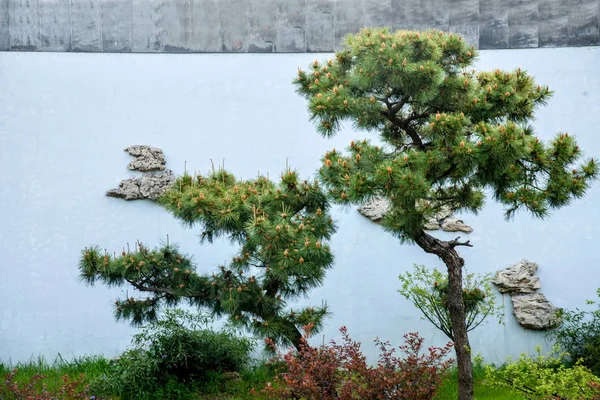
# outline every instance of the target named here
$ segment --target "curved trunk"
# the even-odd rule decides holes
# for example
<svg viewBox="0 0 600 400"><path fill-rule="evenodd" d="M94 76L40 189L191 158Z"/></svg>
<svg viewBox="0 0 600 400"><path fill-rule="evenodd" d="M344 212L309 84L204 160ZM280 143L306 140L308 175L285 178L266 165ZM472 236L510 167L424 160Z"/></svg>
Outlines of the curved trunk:
<svg viewBox="0 0 600 400"><path fill-rule="evenodd" d="M471 350L467 330L465 309L463 300L462 275L462 269L464 262L454 247L461 245L470 245L467 243L460 243L456 241L442 241L422 231L412 239L426 252L437 255L446 265L448 273L448 286L449 290L448 305L454 338L454 344L456 355L458 371L458 382L459 400L472 400L474 395L473 388L473 373L471 355Z"/></svg>

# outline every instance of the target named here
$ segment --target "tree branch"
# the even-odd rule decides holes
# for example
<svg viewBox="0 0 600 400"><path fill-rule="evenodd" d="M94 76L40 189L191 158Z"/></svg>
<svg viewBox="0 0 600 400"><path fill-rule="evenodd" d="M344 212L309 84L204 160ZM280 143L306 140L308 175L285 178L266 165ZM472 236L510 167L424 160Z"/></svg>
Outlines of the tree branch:
<svg viewBox="0 0 600 400"><path fill-rule="evenodd" d="M142 292L164 293L171 295L174 295L174 293L171 289L165 288L145 287L131 280L127 279L125 280L133 286L133 287Z"/></svg>
<svg viewBox="0 0 600 400"><path fill-rule="evenodd" d="M470 241L468 240L464 242L459 241L460 237L458 237L455 239L447 242L447 243L450 247L454 248L460 246L474 247L470 244Z"/></svg>

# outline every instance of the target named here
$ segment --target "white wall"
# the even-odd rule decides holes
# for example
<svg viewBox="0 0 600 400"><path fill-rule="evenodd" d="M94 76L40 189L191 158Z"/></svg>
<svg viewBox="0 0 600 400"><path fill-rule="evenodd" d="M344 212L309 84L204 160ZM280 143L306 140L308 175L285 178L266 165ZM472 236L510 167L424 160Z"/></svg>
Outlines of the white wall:
<svg viewBox="0 0 600 400"><path fill-rule="evenodd" d="M129 202L104 196L105 191L132 175L125 167L131 158L122 150L131 144L148 144L165 149L168 167L180 174L186 161L188 170L208 170L211 158L242 177L253 177L258 171L275 176L285 168L286 159L306 177L316 172L321 154L334 147L343 148L352 139L369 136L347 130L332 140L321 139L308 120L304 101L295 94L291 81L298 67L328 55L293 54L283 55L140 55L37 53L0 53L0 360L20 361L41 354L48 357L103 353L109 357L118 353L129 343L130 327L112 320L111 303L120 292L102 287L89 288L78 282L77 262L81 248L94 243L118 252L124 244L138 239L152 245L167 234L195 256L200 271L208 271L232 253L226 242L199 247L195 231L185 229L161 209L150 202ZM340 227L332 242L337 264L329 273L323 287L312 291L310 301L316 305L326 300L334 313L323 333L327 339L337 336L338 327L347 325L353 337L368 343L377 336L399 345L403 333L419 330L433 345L447 340L419 317L419 312L399 295L397 276L417 263L441 267L440 261L412 246L405 246L352 209L334 211ZM525 258L539 262L542 290L556 306L573 308L582 305L600 285L600 256L597 250L600 236L600 185L596 185L583 200L555 213L544 223L522 213L510 223L503 220L501 207L491 202L479 216L465 217L475 231L469 236L475 248L460 249L470 271L490 273ZM582 149L590 155L600 156L600 48L574 48L482 52L478 66L483 69L523 67L557 92L548 106L537 113L536 127L541 137L548 139L561 129L577 136ZM520 329L511 313L509 297L502 299L507 306L506 326L491 322L472 332L472 346L492 362L545 343L543 334Z"/></svg>

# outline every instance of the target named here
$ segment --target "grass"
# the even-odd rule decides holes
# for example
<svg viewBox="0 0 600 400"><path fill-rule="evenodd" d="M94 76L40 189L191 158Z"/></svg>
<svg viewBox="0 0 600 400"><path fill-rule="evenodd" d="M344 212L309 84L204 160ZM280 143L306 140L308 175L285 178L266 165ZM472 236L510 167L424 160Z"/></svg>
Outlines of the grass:
<svg viewBox="0 0 600 400"><path fill-rule="evenodd" d="M68 361L59 356L54 362L49 363L43 358L12 366L0 363L0 377L4 377L12 368L18 368L18 372L15 377L15 381L19 383L25 383L36 374L41 374L47 377L44 381L50 391L58 389L62 384L62 375L67 374L72 378L76 378L83 373L85 383L89 383L93 380L101 377L109 370L109 360L102 357L83 357ZM216 373L209 376L208 380L200 385L194 399L201 400L259 400L263 397L257 395L252 395L249 391L253 388L260 392L267 382L273 379L274 373L272 369L264 365L258 365L241 373L238 379L227 379L221 374ZM521 400L525 398L515 391L484 386L484 369L480 366L474 370L476 400ZM438 394L437 400L453 400L457 398L457 383L456 370L452 370ZM4 379L3 378L0 384L0 394L2 394L2 387Z"/></svg>

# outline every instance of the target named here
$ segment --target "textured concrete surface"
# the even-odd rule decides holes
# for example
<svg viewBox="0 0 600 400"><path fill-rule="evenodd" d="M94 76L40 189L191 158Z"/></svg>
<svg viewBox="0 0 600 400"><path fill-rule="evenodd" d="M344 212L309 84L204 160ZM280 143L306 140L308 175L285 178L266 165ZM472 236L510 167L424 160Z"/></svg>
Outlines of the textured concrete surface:
<svg viewBox="0 0 600 400"><path fill-rule="evenodd" d="M351 140L374 139L370 133L353 131L349 125L333 139L321 138L308 118L305 101L295 93L291 82L299 66L305 68L316 58L325 59L329 54L191 54L94 54L1 52L0 57L0 241L0 360L20 361L42 353L51 361L59 352L64 356L103 353L110 357L123 350L130 340L128 323L114 322L112 308L114 298L124 294L126 289L90 288L78 282L77 264L81 249L91 244L99 244L111 252L120 252L126 243L156 244L167 236L194 257L200 271L210 272L234 253L227 240L201 246L198 242L199 229L187 229L152 201L130 202L105 196L105 191L133 174L126 168L132 157L122 150L133 144L146 144L163 149L168 167L176 173L211 170L211 159L244 179L255 177L258 171L276 178L286 167L286 162L303 176L313 176L325 151L345 148ZM376 336L400 345L404 332L419 331L430 345L446 343L446 339L421 317L418 310L398 294L398 275L411 269L414 263L442 269L441 261L414 246L404 244L352 208L336 208L332 211L340 229L331 240L336 264L328 271L322 287L312 291L306 304L328 303L332 312L323 332L326 341L338 337L338 328L344 324L371 356L376 354L372 341ZM491 274L524 258L537 261L544 294L558 307L585 307L585 299L594 297L600 281L598 242L600 235L600 181L581 199L542 222L523 212L507 223L501 207L489 198L480 215L460 215L474 230L468 237L474 248L461 248L468 271ZM524 68L556 92L546 107L540 108L533 124L542 139L549 140L560 130L576 136L587 156L600 156L600 143L597 132L600 125L600 47L482 51L477 67L484 70ZM500 299L506 307L505 326L491 321L471 332L475 354L480 352L489 362L501 362L509 355L516 356L546 342L542 333L524 331L514 318L508 293ZM431 233L448 240L460 235L438 230Z"/></svg>
<svg viewBox="0 0 600 400"><path fill-rule="evenodd" d="M600 46L599 21L600 0L272 0L0 0L0 50L29 51L124 52L154 52L177 53L202 52L327 52L341 49L343 37L366 26L377 26L421 30L433 28L462 34L468 42L482 49L582 46Z"/></svg>

